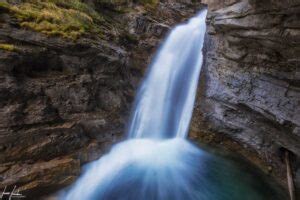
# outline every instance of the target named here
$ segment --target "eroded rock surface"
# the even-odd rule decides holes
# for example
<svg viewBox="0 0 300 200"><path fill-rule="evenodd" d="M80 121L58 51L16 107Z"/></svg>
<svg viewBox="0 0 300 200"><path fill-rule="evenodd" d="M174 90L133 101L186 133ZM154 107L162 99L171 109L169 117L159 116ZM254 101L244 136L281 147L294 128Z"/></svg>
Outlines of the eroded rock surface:
<svg viewBox="0 0 300 200"><path fill-rule="evenodd" d="M205 48L205 63L203 69L202 82L200 86L196 112L193 120L192 131L210 130L229 136L246 148L253 149L272 166L278 171L285 172L285 166L281 159L279 151L286 149L294 154L293 163L295 173L299 174L300 138L299 130L300 124L300 26L300 1L260 0L235 0L231 1L211 0L205 0L209 7L209 12L207 21L208 27Z"/></svg>
<svg viewBox="0 0 300 200"><path fill-rule="evenodd" d="M134 92L154 51L163 37L173 25L194 15L202 6L198 1L185 0L181 1L169 0L161 1L157 7L153 8L133 4L129 7L112 3L100 5L91 0L84 1L106 16L113 26L105 28L105 36L85 35L74 41L57 37L51 37L21 27L14 15L1 8L1 4L5 0L0 0L0 163L0 192L6 184L11 187L16 185L32 199L56 190L73 182L80 172L80 168L84 163L97 159L113 143L124 137L124 128L134 96ZM293 164L296 184L300 183L299 157L300 153L300 84L300 43L300 0L202 0L209 5L208 26L205 48L205 61L202 72L198 98L192 125L193 137L202 132L211 131L225 135L243 146L256 152L273 167L272 170L284 176L285 168L279 152L284 148L293 153ZM7 46L1 48L1 44L9 44L15 47ZM9 1L17 4L21 1Z"/></svg>
<svg viewBox="0 0 300 200"><path fill-rule="evenodd" d="M134 4L124 12L115 11L114 4L109 4L104 8L91 1L87 1L99 12L103 12L109 19L111 25L115 25L115 29L106 30L105 37L87 34L74 41L57 37L52 37L20 27L15 16L6 10L0 10L0 43L9 44L13 49L0 48L0 164L0 191L6 186L12 187L16 185L22 193L33 199L54 191L73 182L80 172L80 167L85 163L96 159L114 143L124 137L124 129L136 88L153 52L163 37L173 25L183 21L195 14L201 7L201 3L176 3L172 2L160 3L154 8Z"/></svg>

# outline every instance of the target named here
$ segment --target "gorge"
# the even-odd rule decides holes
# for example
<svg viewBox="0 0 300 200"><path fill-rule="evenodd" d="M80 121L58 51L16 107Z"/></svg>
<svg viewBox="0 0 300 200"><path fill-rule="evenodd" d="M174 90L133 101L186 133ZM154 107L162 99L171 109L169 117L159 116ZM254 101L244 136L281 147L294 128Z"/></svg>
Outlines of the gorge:
<svg viewBox="0 0 300 200"><path fill-rule="evenodd" d="M254 174L248 174L227 161L202 150L191 144L186 140L195 100L198 79L202 64L202 48L204 43L206 10L203 10L186 24L180 25L174 28L158 52L138 92L128 130L129 139L112 147L111 151L98 160L86 166L86 170L82 176L66 194L62 194L60 199L71 200L83 199L90 200L100 199L105 200L131 200L135 199L152 200L164 200L168 199L179 200L187 199L192 200L213 200L266 199L288 199L284 195L269 186L268 182L260 178L253 178Z"/></svg>
<svg viewBox="0 0 300 200"><path fill-rule="evenodd" d="M80 173L81 166L88 162L95 160L108 151L112 145L125 137L125 128L136 89L156 48L171 27L195 15L206 3L208 7L207 32L204 47L204 59L189 136L195 141L238 153L274 178L287 190L286 169L283 153L289 151L296 191L299 191L299 60L299 2L295 0L291 1L267 0L229 0L179 1L165 0L156 4L149 3L113 1L83 1L75 6L69 1L54 1L46 5L43 1L6 1L0 0L0 66L1 76L0 95L1 115L0 130L0 188L17 185L22 192L32 200L53 193L74 182ZM33 4L47 13L54 6L57 16L70 10L77 10L83 18L76 22L66 20L63 24L74 23L75 28L67 29L61 28L60 19L36 15ZM85 17L87 12L93 21L90 26L76 29L82 21L90 24L90 18ZM31 8L29 14L23 12Z"/></svg>

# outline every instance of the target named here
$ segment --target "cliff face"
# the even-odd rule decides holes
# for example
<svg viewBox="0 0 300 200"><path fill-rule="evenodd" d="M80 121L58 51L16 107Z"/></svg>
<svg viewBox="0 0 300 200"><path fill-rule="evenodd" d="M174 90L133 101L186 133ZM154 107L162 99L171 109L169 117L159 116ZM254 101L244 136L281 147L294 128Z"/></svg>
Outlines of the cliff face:
<svg viewBox="0 0 300 200"><path fill-rule="evenodd" d="M281 160L280 151L286 149L294 154L293 161L296 179L294 180L299 183L300 177L299 157L300 153L300 61L300 1L262 0L232 0L228 1L216 0L205 0L209 8L209 13L207 21L208 27L206 40L205 61L202 72L202 81L192 126L192 133L199 136L201 132L208 130L219 133L233 139L246 148L254 150L276 170L285 172L284 164Z"/></svg>
<svg viewBox="0 0 300 200"><path fill-rule="evenodd" d="M0 1L0 120L0 190L7 186L12 187L16 185L25 195L34 197L54 191L73 182L80 172L81 165L98 158L107 148L124 136L125 125L134 96L134 92L155 48L171 26L185 20L196 13L202 6L198 3L160 3L156 5L140 4L126 4L108 3L98 4L93 1L86 1L79 11L83 18L78 21L62 21L54 16L48 16L47 9L55 8L57 12L75 12L70 1L67 5L38 4L42 10L35 11L31 4L21 3L17 1ZM92 25L98 28L81 27L81 20L93 18ZM89 18L83 11L87 9L94 15ZM23 12L32 9L29 14ZM96 13L101 13L101 19ZM32 17L38 18L32 22ZM65 27L69 22L70 28ZM46 22L39 22L42 18ZM31 14L31 18L25 18Z"/></svg>
<svg viewBox="0 0 300 200"><path fill-rule="evenodd" d="M71 4L79 1L62 1L66 4L47 4L39 2L36 8L17 0L6 1L0 0L0 170L0 192L6 185L12 187L16 185L28 196L37 196L54 191L73 182L80 172L80 167L85 163L98 158L109 147L124 136L124 130L136 87L154 51L171 26L180 22L195 14L203 6L197 1L184 0L180 1L166 0L157 4L151 0L151 4L123 3L119 1L102 1L86 0L81 4ZM292 158L296 184L300 182L299 158L300 154L300 118L299 114L300 84L299 60L300 56L300 2L296 0L285 1L275 0L202 0L209 6L207 34L205 48L205 58L191 131L193 136L198 137L204 134L216 133L234 140L244 149L253 150L272 167L274 172L281 174L285 172L285 167L280 154L284 148L294 154ZM63 13L67 16L63 21L59 16ZM81 17L74 21L74 14ZM55 11L54 15L48 14Z"/></svg>

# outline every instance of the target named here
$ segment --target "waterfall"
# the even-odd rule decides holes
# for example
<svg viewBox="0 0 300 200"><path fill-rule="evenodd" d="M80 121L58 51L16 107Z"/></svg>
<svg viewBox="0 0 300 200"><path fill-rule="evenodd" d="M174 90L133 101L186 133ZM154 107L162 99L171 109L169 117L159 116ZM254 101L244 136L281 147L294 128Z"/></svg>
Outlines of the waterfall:
<svg viewBox="0 0 300 200"><path fill-rule="evenodd" d="M186 140L195 99L199 75L202 63L202 49L205 32L206 9L185 24L180 25L174 28L160 49L151 65L146 77L139 90L137 95L128 129L129 138L113 147L110 152L98 160L87 165L82 175L71 188L61 194L60 199L65 200L242 200L262 200L269 199L277 200L285 198L275 196L273 191L268 188L264 182L253 182L252 176L236 168L232 163L200 149ZM263 188L263 196L261 191L257 188Z"/></svg>
<svg viewBox="0 0 300 200"><path fill-rule="evenodd" d="M137 95L128 132L130 138L165 138L180 137L184 138L187 134L192 114L199 75L201 68L203 58L202 53L202 49L206 26L205 22L206 14L206 9L193 18L186 24L179 25L172 31L167 39L158 52L142 85Z"/></svg>

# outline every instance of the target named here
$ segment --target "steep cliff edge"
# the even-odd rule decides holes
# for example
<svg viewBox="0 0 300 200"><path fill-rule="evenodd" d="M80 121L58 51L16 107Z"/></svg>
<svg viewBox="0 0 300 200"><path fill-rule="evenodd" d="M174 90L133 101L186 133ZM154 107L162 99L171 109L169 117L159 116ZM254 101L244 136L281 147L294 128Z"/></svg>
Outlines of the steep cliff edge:
<svg viewBox="0 0 300 200"><path fill-rule="evenodd" d="M202 81L199 91L199 96L192 126L193 135L200 137L201 133L208 130L225 135L245 147L256 152L272 167L274 172L285 176L285 165L280 154L281 150L287 150L293 153L292 159L294 170L295 180L299 188L300 176L299 158L300 154L300 69L300 1L262 0L232 0L228 1L216 0L205 0L209 8L209 13L207 21L208 27L205 49L206 54L203 68Z"/></svg>
<svg viewBox="0 0 300 200"><path fill-rule="evenodd" d="M97 158L113 143L124 137L125 124L136 87L147 65L154 50L171 26L183 21L196 13L202 6L198 3L157 3L153 1L140 1L143 3L123 3L119 1L51 1L33 0L35 1L0 1L0 119L0 191L6 186L12 187L15 185L29 198L33 199L72 183L79 174L81 165Z"/></svg>

